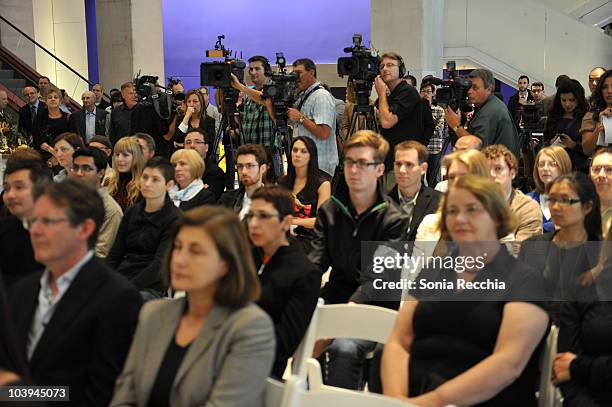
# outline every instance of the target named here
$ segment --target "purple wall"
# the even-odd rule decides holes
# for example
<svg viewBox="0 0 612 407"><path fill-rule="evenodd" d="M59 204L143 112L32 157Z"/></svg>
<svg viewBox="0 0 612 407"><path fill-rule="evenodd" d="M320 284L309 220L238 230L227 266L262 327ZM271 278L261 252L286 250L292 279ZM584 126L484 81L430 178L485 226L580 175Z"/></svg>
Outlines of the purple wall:
<svg viewBox="0 0 612 407"><path fill-rule="evenodd" d="M162 0L165 71L166 76L181 77L187 89L199 86L199 66L205 59L205 50L213 47L218 35L225 34L224 44L229 49L241 51L245 60L252 55L262 54L274 64L276 52L283 52L289 64L299 57L309 57L317 63L335 63L340 56L345 56L343 48L351 45L354 32L362 33L365 45L369 45L370 31L370 0L312 0L301 3L282 0L266 0L258 2L239 0L210 1L204 0Z"/></svg>

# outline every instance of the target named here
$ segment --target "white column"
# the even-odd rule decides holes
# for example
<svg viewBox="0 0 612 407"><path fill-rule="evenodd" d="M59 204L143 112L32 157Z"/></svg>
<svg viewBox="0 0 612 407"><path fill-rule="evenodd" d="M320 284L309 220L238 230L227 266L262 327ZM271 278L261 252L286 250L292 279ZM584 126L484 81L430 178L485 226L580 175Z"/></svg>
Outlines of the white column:
<svg viewBox="0 0 612 407"><path fill-rule="evenodd" d="M133 68L134 75L140 70L142 75L148 75L159 76L159 84L165 84L164 67L163 38L162 15L162 0L131 0L131 7Z"/></svg>

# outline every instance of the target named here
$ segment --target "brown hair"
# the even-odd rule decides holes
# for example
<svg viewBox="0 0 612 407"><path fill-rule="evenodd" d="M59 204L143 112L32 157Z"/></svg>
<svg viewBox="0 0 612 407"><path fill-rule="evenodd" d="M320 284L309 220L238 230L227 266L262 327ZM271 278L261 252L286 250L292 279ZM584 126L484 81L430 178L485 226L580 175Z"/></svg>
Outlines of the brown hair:
<svg viewBox="0 0 612 407"><path fill-rule="evenodd" d="M546 154L556 162L560 171L560 175L569 174L572 170L572 166L570 158L568 154L563 147L555 145L542 148L537 155L534 162L533 177L537 192L541 194L546 192L546 187L541 179L539 175L538 166L539 161L542 155Z"/></svg>
<svg viewBox="0 0 612 407"><path fill-rule="evenodd" d="M462 163L467 166L470 174L476 175L487 178L490 178L490 167L488 162L484 155L479 150L466 150L462 151L459 151L449 154L443 158L443 163L448 170L453 162L457 161Z"/></svg>
<svg viewBox="0 0 612 407"><path fill-rule="evenodd" d="M421 143L413 140L407 140L409 141L404 141L400 143L395 146L395 152L413 149L417 150L419 164L422 164L428 160L429 153L427 147Z"/></svg>
<svg viewBox="0 0 612 407"><path fill-rule="evenodd" d="M294 206L294 200L290 191L282 185L267 185L256 190L251 197L252 202L253 200L260 199L273 205L273 206L279 213L281 220L288 215L293 214Z"/></svg>
<svg viewBox="0 0 612 407"><path fill-rule="evenodd" d="M369 147L375 149L374 160L379 163L384 163L386 157L389 150L389 143L380 135L370 130L359 130L352 135L345 144L344 149L345 154L350 149L356 147Z"/></svg>
<svg viewBox="0 0 612 407"><path fill-rule="evenodd" d="M263 146L259 144L244 144L237 148L236 155L236 162L238 157L241 155L254 155L257 162L260 166L268 163L267 154Z"/></svg>
<svg viewBox="0 0 612 407"><path fill-rule="evenodd" d="M446 221L448 200L451 190L456 189L464 189L471 193L483 206L493 220L498 224L497 231L497 235L498 239L507 235L515 230L516 220L500 187L492 179L472 174L468 174L458 177L449 187L448 192L443 195L440 205L442 215L438 226L441 233L441 240L450 240L450 234L446 227Z"/></svg>
<svg viewBox="0 0 612 407"><path fill-rule="evenodd" d="M481 150L481 151L485 156L488 160L494 160L502 157L506 163L510 170L518 171L518 162L516 157L506 146L498 144L490 145Z"/></svg>
<svg viewBox="0 0 612 407"><path fill-rule="evenodd" d="M253 261L250 255L250 249L245 230L238 217L232 210L215 206L203 206L185 212L176 225L170 238L170 248L164 261L163 276L166 284L170 283L171 260L174 247L174 240L182 227L201 227L206 234L212 239L220 256L228 264L228 272L219 280L219 288L215 294L214 299L217 304L234 308L239 308L259 298L260 292L260 286Z"/></svg>
<svg viewBox="0 0 612 407"><path fill-rule="evenodd" d="M54 147L59 141L63 140L65 141L72 146L75 150L79 148L84 148L84 144L82 138L75 133L66 132L60 134L54 139L53 143Z"/></svg>

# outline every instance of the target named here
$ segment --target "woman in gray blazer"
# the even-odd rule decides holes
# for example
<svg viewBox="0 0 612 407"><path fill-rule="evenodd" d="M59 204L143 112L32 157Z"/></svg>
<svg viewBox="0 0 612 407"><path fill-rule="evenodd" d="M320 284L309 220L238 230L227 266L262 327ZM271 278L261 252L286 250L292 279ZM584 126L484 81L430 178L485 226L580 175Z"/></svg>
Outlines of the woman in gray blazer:
<svg viewBox="0 0 612 407"><path fill-rule="evenodd" d="M143 307L136 332L124 369L117 382L111 406L244 406L255 407L263 405L263 391L275 355L275 337L272 323L268 315L251 302L259 297L260 288L251 257L245 233L235 213L224 208L204 206L187 212L178 225L172 238L172 246L164 268L165 276L175 290L187 291L186 298L175 300L161 300L149 302Z"/></svg>

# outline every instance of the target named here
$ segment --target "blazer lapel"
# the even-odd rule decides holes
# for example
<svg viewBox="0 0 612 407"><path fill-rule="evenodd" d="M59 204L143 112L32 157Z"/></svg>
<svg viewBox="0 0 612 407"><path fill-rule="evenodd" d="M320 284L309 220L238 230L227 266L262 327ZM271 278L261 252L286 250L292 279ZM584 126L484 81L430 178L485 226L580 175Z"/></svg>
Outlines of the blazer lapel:
<svg viewBox="0 0 612 407"><path fill-rule="evenodd" d="M142 370L143 374L141 382L142 394L150 394L158 372L171 340L174 338L185 304L185 299L181 300L175 301L156 316L157 318L151 325L149 341L146 345L147 349L147 357L138 363L143 363Z"/></svg>
<svg viewBox="0 0 612 407"><path fill-rule="evenodd" d="M419 224L421 223L425 213L425 211L429 204L432 198L431 191L423 187L420 192L414 207L410 227L410 232L415 231Z"/></svg>
<svg viewBox="0 0 612 407"><path fill-rule="evenodd" d="M19 312L24 318L15 318L14 323L24 357L27 353L27 342L31 325L38 303L38 296L40 289L40 279L41 273L37 273L37 278L28 290L24 290L28 295L23 295L19 301Z"/></svg>
<svg viewBox="0 0 612 407"><path fill-rule="evenodd" d="M201 354L207 350L218 330L223 324L230 313L229 308L216 305L211 311L207 319L198 336L188 350L175 378L172 391L174 393L181 381L194 364L200 357ZM175 398L171 395L171 399Z"/></svg>
<svg viewBox="0 0 612 407"><path fill-rule="evenodd" d="M58 339L80 312L87 308L87 304L97 289L103 282L98 273L97 274L96 259L94 258L84 265L70 285L68 289L60 300L34 351L30 363L34 367L45 353L45 348L49 347Z"/></svg>

